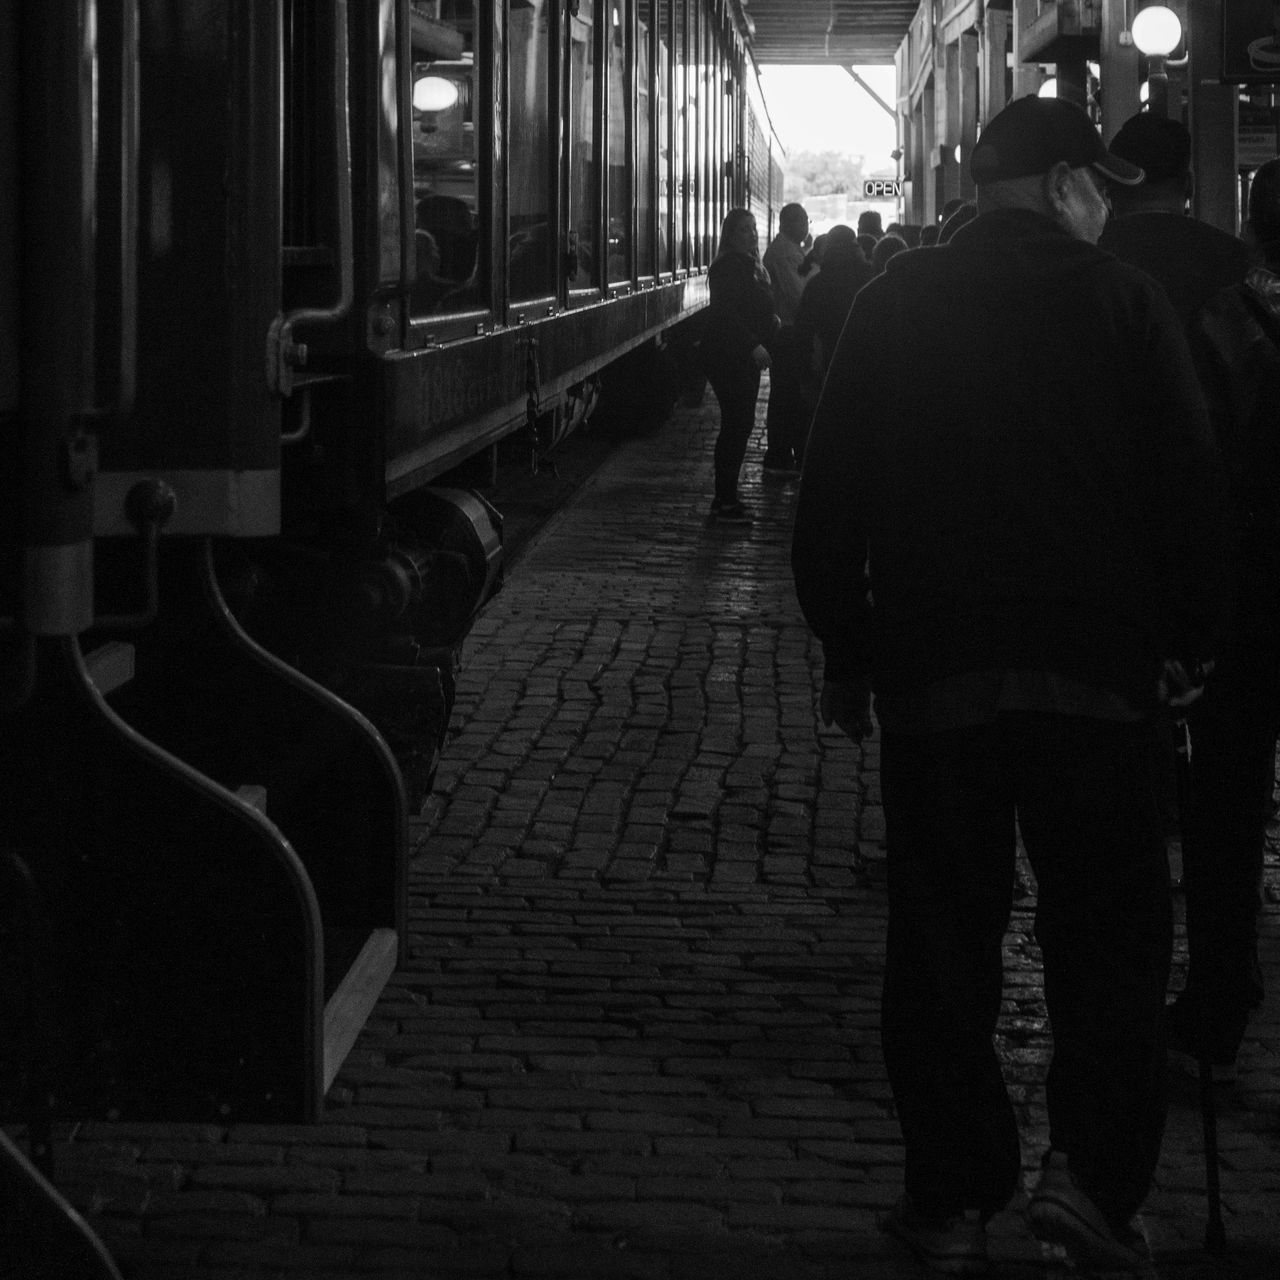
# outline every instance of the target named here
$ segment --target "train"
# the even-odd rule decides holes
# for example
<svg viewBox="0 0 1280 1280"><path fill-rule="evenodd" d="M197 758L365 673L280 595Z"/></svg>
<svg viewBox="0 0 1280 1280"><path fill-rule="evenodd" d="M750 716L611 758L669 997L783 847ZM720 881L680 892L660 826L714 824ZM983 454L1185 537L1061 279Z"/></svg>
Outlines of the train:
<svg viewBox="0 0 1280 1280"><path fill-rule="evenodd" d="M407 817L432 783L467 630L504 580L502 516L475 481L503 446L541 462L617 388L616 415L660 414L706 299L706 277L724 212L744 203L771 229L781 200L781 162L737 5L726 0L131 0L22 0L0 11L0 406L4 537L0 583L0 1119L25 1128L38 1167L56 1119L306 1122L319 1116L324 1094L407 945Z"/></svg>

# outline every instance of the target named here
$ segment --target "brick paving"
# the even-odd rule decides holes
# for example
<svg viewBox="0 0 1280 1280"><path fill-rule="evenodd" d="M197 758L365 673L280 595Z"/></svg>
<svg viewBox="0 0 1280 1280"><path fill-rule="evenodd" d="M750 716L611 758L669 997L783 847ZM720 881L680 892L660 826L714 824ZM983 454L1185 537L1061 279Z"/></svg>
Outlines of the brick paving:
<svg viewBox="0 0 1280 1280"><path fill-rule="evenodd" d="M877 1012L885 912L877 741L858 748L814 720L819 653L798 615L786 563L794 485L760 482L758 438L745 468L745 495L759 516L749 529L712 526L707 519L715 409L710 395L650 436L627 443L537 540L468 640L453 732L433 794L413 827L410 962L393 980L329 1096L320 1127L82 1124L58 1150L60 1179L134 1280L246 1280L259 1277L550 1280L820 1280L921 1276L918 1266L875 1229L875 1217L900 1191L901 1150L878 1045ZM1241 1080L1219 1114L1229 1258L1214 1265L1203 1252L1203 1158L1193 1090L1178 1091L1147 1223L1162 1277L1280 1277L1280 1014L1280 921L1269 903L1262 927L1271 998L1249 1032ZM1025 880L1011 924L1002 1051L1022 1119L1028 1177L1047 1139L1040 1078L1049 1047L1030 925L1034 886ZM992 1223L996 1274L1014 1280L1060 1273L1024 1228L1019 1202Z"/></svg>

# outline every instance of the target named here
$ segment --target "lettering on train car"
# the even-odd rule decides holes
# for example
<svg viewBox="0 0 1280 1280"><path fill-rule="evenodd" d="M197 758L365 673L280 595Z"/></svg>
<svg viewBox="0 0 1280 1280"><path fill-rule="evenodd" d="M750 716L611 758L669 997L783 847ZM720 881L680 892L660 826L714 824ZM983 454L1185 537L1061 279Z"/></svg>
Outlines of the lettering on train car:
<svg viewBox="0 0 1280 1280"><path fill-rule="evenodd" d="M472 415L521 393L513 378L505 378L496 370L482 372L461 357L448 362L435 363L425 372L421 388L421 410L424 417L434 426Z"/></svg>

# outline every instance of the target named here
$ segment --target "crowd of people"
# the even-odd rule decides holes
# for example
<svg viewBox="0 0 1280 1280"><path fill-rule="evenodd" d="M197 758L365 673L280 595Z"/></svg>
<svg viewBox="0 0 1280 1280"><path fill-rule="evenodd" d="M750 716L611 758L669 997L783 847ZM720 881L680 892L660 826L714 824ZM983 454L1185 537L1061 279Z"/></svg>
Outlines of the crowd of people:
<svg viewBox="0 0 1280 1280"><path fill-rule="evenodd" d="M721 408L714 518L749 522L737 489L763 368L771 369L765 470L801 471L791 557L798 601L825 654L820 717L860 740L880 726L889 916L881 1024L883 1049L905 1147L905 1191L882 1223L934 1271L969 1275L988 1266L986 1224L1019 1190L1022 1142L994 1043L1019 836L1037 883L1036 927L1054 1046L1046 1082L1050 1140L1026 1213L1033 1232L1082 1266L1143 1273L1151 1262L1137 1215L1152 1185L1166 1119L1170 1052L1228 1078L1262 992L1256 926L1280 721L1280 159L1256 171L1241 239L1191 218L1191 139L1181 124L1141 112L1106 146L1085 111L1063 100L1018 98L986 125L970 163L977 200L954 203L916 245L873 212L810 243L803 207L788 205L763 260L749 212L729 213L711 275L706 367ZM1190 972L1169 1003L1174 918L1162 787L1189 729L1191 752L1177 789Z"/></svg>
<svg viewBox="0 0 1280 1280"><path fill-rule="evenodd" d="M947 243L954 231L977 214L974 203L949 200L935 225L922 227L894 222L885 227L878 210L863 211L855 229L841 223L814 238L804 206L796 201L780 209L778 231L761 255L758 240L748 243L743 228L756 222L747 209L734 209L726 216L709 279L710 300L701 347L704 370L721 406L721 439L717 444L717 471L711 517L722 524L749 524L751 518L736 489L754 415L754 398L750 420L745 410L748 388L754 386L757 398L763 369L769 369L770 387L765 420L766 447L761 466L765 475L784 478L800 475L812 412L835 344L859 288L883 272L891 258L909 248ZM741 288L747 273L769 290L773 320L759 316L759 295ZM756 331L763 321L768 332ZM738 265L720 265L726 258Z"/></svg>

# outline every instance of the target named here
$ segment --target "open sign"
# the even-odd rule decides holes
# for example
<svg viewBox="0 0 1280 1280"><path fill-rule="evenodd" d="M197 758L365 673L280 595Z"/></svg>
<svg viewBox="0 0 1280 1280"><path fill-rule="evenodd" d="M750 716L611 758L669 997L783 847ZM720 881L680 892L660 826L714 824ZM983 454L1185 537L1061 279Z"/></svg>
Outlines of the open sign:
<svg viewBox="0 0 1280 1280"><path fill-rule="evenodd" d="M863 183L863 197L871 199L898 199L901 195L901 182L893 179L866 179Z"/></svg>

